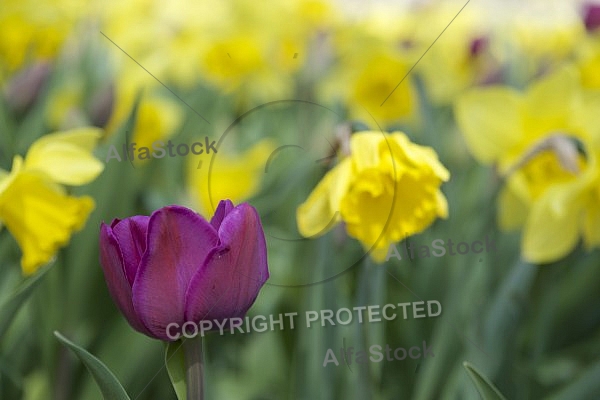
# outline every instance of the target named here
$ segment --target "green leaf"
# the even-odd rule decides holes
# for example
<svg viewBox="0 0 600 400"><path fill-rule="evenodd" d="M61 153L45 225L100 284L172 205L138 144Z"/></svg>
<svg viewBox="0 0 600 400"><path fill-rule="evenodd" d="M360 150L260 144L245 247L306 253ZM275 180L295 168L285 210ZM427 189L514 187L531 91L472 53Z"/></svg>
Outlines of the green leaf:
<svg viewBox="0 0 600 400"><path fill-rule="evenodd" d="M481 373L471 364L465 361L463 365L476 387L483 400L505 400L505 398L500 392L490 381L486 376Z"/></svg>
<svg viewBox="0 0 600 400"><path fill-rule="evenodd" d="M184 355L181 341L171 342L167 344L165 354L165 363L169 377L177 396L178 400L187 400L185 376L186 378L186 371Z"/></svg>
<svg viewBox="0 0 600 400"><path fill-rule="evenodd" d="M519 259L509 271L496 291L485 318L482 333L482 348L489 356L480 362L487 362L486 370L493 380L503 368L515 361L510 359L513 354L510 350L515 344L520 326L530 302L531 290L540 269L537 265L530 264Z"/></svg>
<svg viewBox="0 0 600 400"><path fill-rule="evenodd" d="M552 400L586 399L598 398L597 396L600 391L600 381L597 376L600 376L600 362L596 362L583 371L573 382L548 398Z"/></svg>
<svg viewBox="0 0 600 400"><path fill-rule="evenodd" d="M0 132L3 132L0 136L0 168L5 169L11 169L12 160L14 155L14 141L15 123L13 117L9 111L7 103L3 95L0 98Z"/></svg>
<svg viewBox="0 0 600 400"><path fill-rule="evenodd" d="M68 340L57 331L55 331L54 334L60 342L73 351L86 367L92 375L99 387L105 400L130 400L130 398L114 374L99 360L87 351Z"/></svg>
<svg viewBox="0 0 600 400"><path fill-rule="evenodd" d="M17 312L29 297L35 287L40 283L42 278L50 268L49 265L48 267L40 269L38 273L31 277L26 279L11 295L0 304L0 339L5 334Z"/></svg>

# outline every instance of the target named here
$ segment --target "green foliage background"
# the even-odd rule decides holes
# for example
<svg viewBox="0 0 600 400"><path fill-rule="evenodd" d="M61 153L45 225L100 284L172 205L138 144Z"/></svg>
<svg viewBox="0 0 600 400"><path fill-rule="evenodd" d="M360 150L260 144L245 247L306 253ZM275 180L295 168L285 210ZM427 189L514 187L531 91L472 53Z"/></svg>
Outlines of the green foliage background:
<svg viewBox="0 0 600 400"><path fill-rule="evenodd" d="M450 206L450 218L437 221L423 233L409 238L411 243L427 244L436 239L471 242L488 236L497 242L498 252L411 260L391 260L379 266L370 261L359 244L337 228L318 240L296 241L276 238L298 238L295 222L296 209L328 169L318 159L326 157L335 127L348 121L343 109L327 110L304 103L286 102L265 107L238 123L223 140L223 146L242 150L261 137L271 137L279 145L301 145L308 151L289 150L272 161L259 193L248 201L259 210L267 236L271 277L248 315L253 316L370 305L438 299L444 310L439 317L328 327L313 326L238 335L211 334L205 339L208 399L478 399L480 394L463 363L469 362L508 399L591 399L600 397L600 260L598 250L588 252L578 249L563 261L543 266L529 265L520 260L519 234L500 233L495 222L497 192L503 183L491 169L478 165L468 153L447 106L432 106L419 80L422 124L382 126L384 130L403 129L414 142L433 147L453 177L442 187ZM101 399L101 392L81 361L54 337L55 330L97 357L114 373L132 399L176 399L164 365L164 344L133 332L110 299L98 260L98 235L100 222L150 212L166 204L185 203L184 157L174 157L135 166L110 161L96 182L73 190L73 194L90 194L96 201L96 208L86 225L57 256L56 261L31 278L22 279L19 265L20 251L7 229L0 231L0 399ZM77 71L86 79L88 102L99 82L96 73L104 58L91 51L76 62L58 62L49 82L29 109L16 113L4 98L0 104L0 167L9 170L13 154L24 154L33 141L49 131L43 115L50 91ZM176 89L179 96L211 122L210 126L189 110L173 141L185 144L205 135L217 141L235 119L251 108L202 85ZM328 348L338 353L343 344L362 350L374 344L408 347L425 341L432 346L435 358L344 366L322 366ZM101 143L95 154L103 160L111 143L119 149L136 122L136 107L115 134ZM353 121L360 124L379 129L374 121ZM311 93L299 93L302 100L315 101Z"/></svg>

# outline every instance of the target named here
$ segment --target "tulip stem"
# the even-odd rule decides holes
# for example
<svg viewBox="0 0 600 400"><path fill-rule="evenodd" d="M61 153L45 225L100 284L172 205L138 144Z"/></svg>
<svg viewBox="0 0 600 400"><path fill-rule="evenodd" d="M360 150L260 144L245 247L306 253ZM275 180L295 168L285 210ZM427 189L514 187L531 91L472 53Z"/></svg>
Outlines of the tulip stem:
<svg viewBox="0 0 600 400"><path fill-rule="evenodd" d="M204 374L203 351L203 338L199 334L197 337L183 340L183 346L186 369L186 380L187 400L204 400Z"/></svg>

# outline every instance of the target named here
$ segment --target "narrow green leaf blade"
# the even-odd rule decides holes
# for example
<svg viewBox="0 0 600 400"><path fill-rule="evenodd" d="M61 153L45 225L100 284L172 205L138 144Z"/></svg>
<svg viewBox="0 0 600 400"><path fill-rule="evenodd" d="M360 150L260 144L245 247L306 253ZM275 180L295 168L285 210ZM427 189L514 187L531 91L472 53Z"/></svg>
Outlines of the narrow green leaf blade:
<svg viewBox="0 0 600 400"><path fill-rule="evenodd" d="M177 396L178 400L187 400L186 385L185 379L186 375L184 353L181 341L171 342L167 344L165 354L165 363L169 377Z"/></svg>
<svg viewBox="0 0 600 400"><path fill-rule="evenodd" d="M67 339L56 330L54 334L60 342L73 351L86 367L92 375L101 390L104 399L109 400L130 400L130 398L116 377L101 361L85 350Z"/></svg>
<svg viewBox="0 0 600 400"><path fill-rule="evenodd" d="M504 396L500 392L489 380L486 376L481 373L471 364L467 362L463 362L463 365L476 387L483 400L506 400Z"/></svg>
<svg viewBox="0 0 600 400"><path fill-rule="evenodd" d="M29 297L33 291L41 281L41 279L51 267L47 267L39 270L39 272L33 276L27 279L5 300L0 305L0 339L5 334L17 312Z"/></svg>

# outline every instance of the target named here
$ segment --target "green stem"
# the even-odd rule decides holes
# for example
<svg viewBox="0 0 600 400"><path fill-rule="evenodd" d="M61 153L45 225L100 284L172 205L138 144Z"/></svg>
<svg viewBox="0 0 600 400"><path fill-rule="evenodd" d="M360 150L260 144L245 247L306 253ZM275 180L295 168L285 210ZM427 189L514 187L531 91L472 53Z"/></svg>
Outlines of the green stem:
<svg viewBox="0 0 600 400"><path fill-rule="evenodd" d="M203 350L203 341L201 335L193 338L184 340L183 346L186 370L186 378L187 400L204 400L204 373Z"/></svg>
<svg viewBox="0 0 600 400"><path fill-rule="evenodd" d="M530 293L539 270L538 266L519 260L512 268L498 289L490 307L483 325L483 346L488 356L482 360L482 364L486 370L488 378L496 379L503 368L513 360L508 359L511 354L509 350L516 345L517 337L517 329L529 306Z"/></svg>

